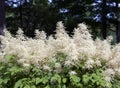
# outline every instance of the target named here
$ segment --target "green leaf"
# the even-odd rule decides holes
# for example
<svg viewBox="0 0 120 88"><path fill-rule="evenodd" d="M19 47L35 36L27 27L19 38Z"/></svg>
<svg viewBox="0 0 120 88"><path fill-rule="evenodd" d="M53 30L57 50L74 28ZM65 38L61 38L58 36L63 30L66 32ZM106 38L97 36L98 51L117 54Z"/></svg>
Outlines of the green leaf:
<svg viewBox="0 0 120 88"><path fill-rule="evenodd" d="M36 78L36 85L37 85L43 81L39 78Z"/></svg>
<svg viewBox="0 0 120 88"><path fill-rule="evenodd" d="M64 86L61 88L67 88L66 85L62 85Z"/></svg>
<svg viewBox="0 0 120 88"><path fill-rule="evenodd" d="M0 84L4 83L3 82L3 79L0 78Z"/></svg>
<svg viewBox="0 0 120 88"><path fill-rule="evenodd" d="M23 88L32 88L28 85L27 85Z"/></svg>
<svg viewBox="0 0 120 88"><path fill-rule="evenodd" d="M90 12L86 12L86 14L85 12L86 16L90 16Z"/></svg>
<svg viewBox="0 0 120 88"><path fill-rule="evenodd" d="M11 75L14 75L22 71L23 69L19 67L14 66L8 70L11 72Z"/></svg>
<svg viewBox="0 0 120 88"><path fill-rule="evenodd" d="M89 82L90 78L88 75L83 75L83 83L86 84Z"/></svg>
<svg viewBox="0 0 120 88"><path fill-rule="evenodd" d="M48 85L44 88L50 88L50 86Z"/></svg>
<svg viewBox="0 0 120 88"><path fill-rule="evenodd" d="M49 77L48 76L44 76L46 77L41 78L41 82L44 84L45 84L49 81ZM39 81L40 81L40 80L39 79Z"/></svg>
<svg viewBox="0 0 120 88"><path fill-rule="evenodd" d="M80 82L80 78L79 77L75 75L71 75L70 77L71 81L75 83L79 83Z"/></svg>
<svg viewBox="0 0 120 88"><path fill-rule="evenodd" d="M67 81L67 78L63 78L62 81L64 83L68 82Z"/></svg>
<svg viewBox="0 0 120 88"><path fill-rule="evenodd" d="M61 81L61 76L57 74L56 74L51 78L51 82L56 82L57 81L60 85Z"/></svg>
<svg viewBox="0 0 120 88"><path fill-rule="evenodd" d="M3 70L5 67L6 66L0 66L0 70Z"/></svg>
<svg viewBox="0 0 120 88"><path fill-rule="evenodd" d="M10 61L16 58L15 57L14 55L5 55L4 58L8 61Z"/></svg>
<svg viewBox="0 0 120 88"><path fill-rule="evenodd" d="M56 56L56 57L58 61L59 62L63 62L65 60L66 56L64 53L58 53Z"/></svg>
<svg viewBox="0 0 120 88"><path fill-rule="evenodd" d="M10 79L11 78L6 78L2 81L6 84L7 84Z"/></svg>
<svg viewBox="0 0 120 88"><path fill-rule="evenodd" d="M16 82L14 88L18 88L23 85L21 80L20 80Z"/></svg>
<svg viewBox="0 0 120 88"><path fill-rule="evenodd" d="M35 88L37 87L33 85L29 88Z"/></svg>
<svg viewBox="0 0 120 88"><path fill-rule="evenodd" d="M14 13L10 13L6 12L6 18L13 17L14 17Z"/></svg>

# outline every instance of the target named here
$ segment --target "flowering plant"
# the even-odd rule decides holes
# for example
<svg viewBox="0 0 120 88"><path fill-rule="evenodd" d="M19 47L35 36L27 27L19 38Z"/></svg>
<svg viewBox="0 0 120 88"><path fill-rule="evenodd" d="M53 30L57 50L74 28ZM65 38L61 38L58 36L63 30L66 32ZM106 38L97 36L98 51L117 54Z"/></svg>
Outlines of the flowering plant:
<svg viewBox="0 0 120 88"><path fill-rule="evenodd" d="M66 32L62 22L58 22L57 25L56 30L56 34L51 36L47 37L44 31L40 31L36 30L36 37L34 38L29 38L25 36L21 30L18 30L17 34L14 38L8 31L5 31L5 36L0 36L0 40L2 44L1 46L0 53L0 61L1 65L0 72L1 70L0 77L0 87L5 88L7 88L11 86L11 88L107 88L105 87L112 88L119 88L120 86L117 82L120 82L120 44L117 44L113 46L110 44L111 40L110 36L107 40L103 40L97 39L94 41L91 36L91 35L88 30L86 25L82 23L78 25L78 28L75 28L73 36L71 38Z"/></svg>

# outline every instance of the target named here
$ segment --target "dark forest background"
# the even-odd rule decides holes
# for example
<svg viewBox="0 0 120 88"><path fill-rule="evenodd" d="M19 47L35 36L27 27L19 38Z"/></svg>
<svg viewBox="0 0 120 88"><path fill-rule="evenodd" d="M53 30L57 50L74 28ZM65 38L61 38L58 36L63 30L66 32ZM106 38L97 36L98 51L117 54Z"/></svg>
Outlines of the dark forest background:
<svg viewBox="0 0 120 88"><path fill-rule="evenodd" d="M96 37L100 37L102 39L106 39L107 36L112 35L114 38L114 42L120 42L120 0L0 0L0 33L3 34L4 34L2 31L5 26L12 34L15 34L18 29L18 28L22 28L24 32L24 34L30 37L34 37L34 33L35 29L43 30L49 35L54 33L56 26L55 24L59 21L63 21L64 24L66 28L66 32L67 30L71 36L72 33L74 28L78 26L76 25L83 22L87 24L88 26L89 31L92 33L94 40Z"/></svg>

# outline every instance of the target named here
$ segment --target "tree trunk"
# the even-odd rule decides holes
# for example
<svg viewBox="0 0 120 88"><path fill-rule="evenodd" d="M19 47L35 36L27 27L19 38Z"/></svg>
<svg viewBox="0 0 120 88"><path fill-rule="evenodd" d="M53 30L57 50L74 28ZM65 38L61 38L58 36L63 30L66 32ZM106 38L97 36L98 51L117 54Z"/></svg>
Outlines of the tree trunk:
<svg viewBox="0 0 120 88"><path fill-rule="evenodd" d="M106 39L107 35L107 22L105 18L103 18L102 22L103 20L102 25L102 33L103 39Z"/></svg>
<svg viewBox="0 0 120 88"><path fill-rule="evenodd" d="M116 9L115 7L117 18L117 20L116 24L117 22L116 27L116 42L119 43L120 43L120 14L116 12L119 12L118 5L119 0L115 0L116 2Z"/></svg>
<svg viewBox="0 0 120 88"><path fill-rule="evenodd" d="M119 15L117 22L116 35L116 39L117 43L120 43L120 17Z"/></svg>
<svg viewBox="0 0 120 88"><path fill-rule="evenodd" d="M107 35L107 23L106 12L106 8L105 10L106 6L106 0L103 0L102 7L102 33L103 39L106 39Z"/></svg>
<svg viewBox="0 0 120 88"><path fill-rule="evenodd" d="M22 1L20 0L20 25L22 29L23 27L23 20L22 17L23 19L22 14Z"/></svg>
<svg viewBox="0 0 120 88"><path fill-rule="evenodd" d="M5 25L5 7L4 9L5 5L5 0L0 0L0 35L4 35L4 32L3 32Z"/></svg>

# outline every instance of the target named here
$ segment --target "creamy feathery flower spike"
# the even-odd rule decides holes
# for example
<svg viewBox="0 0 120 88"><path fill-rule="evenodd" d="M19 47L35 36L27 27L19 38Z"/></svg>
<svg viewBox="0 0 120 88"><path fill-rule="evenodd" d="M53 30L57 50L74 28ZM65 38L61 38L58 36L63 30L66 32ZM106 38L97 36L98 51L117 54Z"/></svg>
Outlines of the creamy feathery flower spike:
<svg viewBox="0 0 120 88"><path fill-rule="evenodd" d="M113 78L115 74L115 71L111 68L106 69L103 73L104 79L108 82L114 81L113 80Z"/></svg>
<svg viewBox="0 0 120 88"><path fill-rule="evenodd" d="M70 71L69 74L71 75L75 75L78 74L74 71Z"/></svg>
<svg viewBox="0 0 120 88"><path fill-rule="evenodd" d="M97 57L102 59L103 60L109 61L108 60L110 59L111 51L111 46L109 42L105 40L103 41L99 39L96 39L95 43L96 49L97 50L95 54Z"/></svg>
<svg viewBox="0 0 120 88"><path fill-rule="evenodd" d="M25 40L24 33L22 29L20 28L19 27L17 33L16 38L21 40Z"/></svg>
<svg viewBox="0 0 120 88"><path fill-rule="evenodd" d="M71 39L66 32L64 28L65 28L62 22L61 21L57 23L56 31L54 43L52 43L56 50L56 52L61 52L65 53L65 49L70 43L70 39Z"/></svg>
<svg viewBox="0 0 120 88"><path fill-rule="evenodd" d="M62 21L58 21L60 22L57 22L56 32L56 36L55 34L56 38L62 37L69 38L69 36L65 30L64 23L63 25Z"/></svg>
<svg viewBox="0 0 120 88"><path fill-rule="evenodd" d="M113 38L112 36L108 36L106 40L110 43L112 42Z"/></svg>
<svg viewBox="0 0 120 88"><path fill-rule="evenodd" d="M36 39L46 40L46 33L43 31L35 30L35 33L36 37L35 35Z"/></svg>
<svg viewBox="0 0 120 88"><path fill-rule="evenodd" d="M79 62L84 61L84 67L88 68L89 69L93 69L93 66L99 66L103 65L105 68L105 70L103 74L106 76L106 81L111 81L113 77L112 75L120 75L120 44L117 44L113 46L110 45L111 38L107 38L109 39L103 41L99 39L93 40L90 33L89 32L86 25L82 23L83 24L79 24L77 28L74 31L74 35L71 37L69 37L69 36L65 30L65 28L62 22L63 21L61 21L57 23L57 24L55 37L51 36L47 38L46 37L46 33L43 31L36 31L36 38L27 38L20 29L17 34L16 37L13 37L9 32L5 30L5 36L0 36L0 40L2 44L2 46L0 50L0 60L1 62L5 60L4 57L6 55L14 55L18 58L16 58L17 63L19 63L26 67L27 67L31 64L49 71L53 70L54 69L49 65L54 62L56 70L55 68L54 70L57 71L59 71L59 73L62 69L62 65L66 67L69 66L69 67L76 66L77 66ZM56 56L58 53L62 53L66 55L63 62L58 62L58 60L56 57ZM107 62L103 64L103 61L105 61ZM70 72L73 74L74 74L74 72Z"/></svg>
<svg viewBox="0 0 120 88"><path fill-rule="evenodd" d="M93 59L89 58L85 63L85 68L89 69L93 68L93 67L95 63Z"/></svg>
<svg viewBox="0 0 120 88"><path fill-rule="evenodd" d="M91 57L95 54L96 50L96 45L95 47L94 42L92 38L91 39L91 34L89 33L87 28L85 24L81 23L83 24L79 24L78 26L79 27L75 29L74 32L73 38L75 45L76 43L78 54L79 52L79 57L83 59L84 58L85 60L85 57L83 56Z"/></svg>

